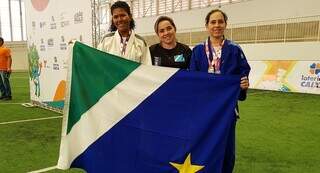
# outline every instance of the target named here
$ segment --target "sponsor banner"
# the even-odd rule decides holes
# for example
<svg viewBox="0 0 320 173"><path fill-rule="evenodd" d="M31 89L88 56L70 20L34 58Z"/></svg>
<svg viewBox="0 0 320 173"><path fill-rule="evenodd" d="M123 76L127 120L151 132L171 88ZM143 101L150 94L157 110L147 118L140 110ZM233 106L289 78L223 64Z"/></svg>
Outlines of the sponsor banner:
<svg viewBox="0 0 320 173"><path fill-rule="evenodd" d="M320 94L320 61L307 61L285 60L271 60L267 61L248 61L252 68L250 75L251 88L257 89L272 90L288 92L294 92L307 93Z"/></svg>
<svg viewBox="0 0 320 173"><path fill-rule="evenodd" d="M92 35L91 2L86 0L70 0L66 1L62 0L25 0L26 14L26 18L28 45L28 55L30 84L30 93L31 101L42 104L46 107L51 107L57 109L62 109L65 97L66 75L67 71L68 43L71 40L77 40L90 45L92 44Z"/></svg>

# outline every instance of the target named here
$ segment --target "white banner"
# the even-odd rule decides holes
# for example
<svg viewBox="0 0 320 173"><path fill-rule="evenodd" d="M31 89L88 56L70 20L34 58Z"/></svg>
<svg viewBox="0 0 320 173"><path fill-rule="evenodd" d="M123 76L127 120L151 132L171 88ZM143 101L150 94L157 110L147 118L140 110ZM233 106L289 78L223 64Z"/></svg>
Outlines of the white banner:
<svg viewBox="0 0 320 173"><path fill-rule="evenodd" d="M319 54L320 46L319 42L313 41L315 42L298 42L276 43L245 44L241 45L252 69L250 73L250 80L251 88L269 90L273 90L289 92L296 92L320 94L320 58Z"/></svg>
<svg viewBox="0 0 320 173"><path fill-rule="evenodd" d="M92 29L91 0L25 0L28 47L28 55L30 78L30 91L31 101L50 108L62 109L64 101L66 80L68 51L67 49L69 41L75 39L90 45L92 44Z"/></svg>
<svg viewBox="0 0 320 173"><path fill-rule="evenodd" d="M273 60L267 61L249 61L249 63L252 68L250 75L251 88L269 90L274 90L288 92L294 92L307 93L320 94L320 61L307 61Z"/></svg>

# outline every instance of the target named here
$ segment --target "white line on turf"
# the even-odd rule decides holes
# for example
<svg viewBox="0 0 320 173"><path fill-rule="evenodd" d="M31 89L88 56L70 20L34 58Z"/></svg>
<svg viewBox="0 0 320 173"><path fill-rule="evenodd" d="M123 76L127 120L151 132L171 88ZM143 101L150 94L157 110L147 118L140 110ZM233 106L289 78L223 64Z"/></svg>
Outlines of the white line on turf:
<svg viewBox="0 0 320 173"><path fill-rule="evenodd" d="M29 172L27 173L39 173L46 172L52 170L57 169L56 166L51 166L53 167L50 167L38 170Z"/></svg>
<svg viewBox="0 0 320 173"><path fill-rule="evenodd" d="M33 119L29 119L21 120L6 122L0 122L0 125L12 124L19 123L27 122L38 121L52 119L62 118L64 116L55 116L53 117L39 118Z"/></svg>

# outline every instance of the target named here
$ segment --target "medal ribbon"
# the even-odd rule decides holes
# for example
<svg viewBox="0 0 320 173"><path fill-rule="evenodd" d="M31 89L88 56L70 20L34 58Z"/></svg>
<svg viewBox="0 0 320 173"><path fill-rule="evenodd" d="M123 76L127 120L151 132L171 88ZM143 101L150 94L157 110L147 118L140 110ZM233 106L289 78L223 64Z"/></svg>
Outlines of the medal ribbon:
<svg viewBox="0 0 320 173"><path fill-rule="evenodd" d="M222 47L224 43L224 39L217 50L217 53L215 50L212 46L211 44L210 37L208 37L208 38L204 44L205 46L205 50L208 62L209 68L208 67L208 72L210 72L218 74L220 73L221 58L222 52Z"/></svg>

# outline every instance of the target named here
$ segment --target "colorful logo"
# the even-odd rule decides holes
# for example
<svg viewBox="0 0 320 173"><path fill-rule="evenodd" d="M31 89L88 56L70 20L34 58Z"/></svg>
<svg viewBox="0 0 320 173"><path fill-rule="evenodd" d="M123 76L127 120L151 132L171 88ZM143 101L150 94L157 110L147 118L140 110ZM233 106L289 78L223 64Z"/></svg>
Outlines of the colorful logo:
<svg viewBox="0 0 320 173"><path fill-rule="evenodd" d="M320 63L316 63L318 64L314 63L310 65L310 73L313 74L314 74L320 77Z"/></svg>
<svg viewBox="0 0 320 173"><path fill-rule="evenodd" d="M33 43L28 49L28 56L29 68L29 72L30 80L33 81L34 85L34 95L38 97L40 97L40 79L42 64L39 60L40 58L36 47Z"/></svg>
<svg viewBox="0 0 320 173"><path fill-rule="evenodd" d="M47 6L49 2L49 0L31 0L32 5L35 10L40 11L44 11L42 10L46 9Z"/></svg>

